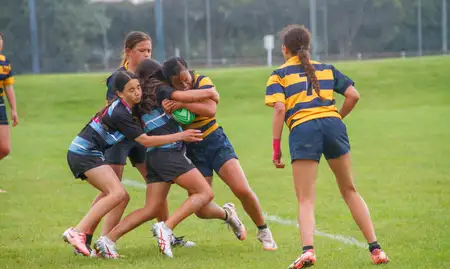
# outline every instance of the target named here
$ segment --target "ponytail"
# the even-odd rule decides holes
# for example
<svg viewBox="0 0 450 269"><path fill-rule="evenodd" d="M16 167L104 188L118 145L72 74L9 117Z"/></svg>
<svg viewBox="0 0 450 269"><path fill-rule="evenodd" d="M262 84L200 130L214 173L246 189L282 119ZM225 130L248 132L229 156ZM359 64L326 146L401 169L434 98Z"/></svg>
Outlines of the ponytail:
<svg viewBox="0 0 450 269"><path fill-rule="evenodd" d="M320 97L320 84L315 73L315 71L316 71L314 67L310 62L309 53L304 48L301 49L297 51L297 55L299 58L301 67L303 68L306 74L308 81L308 89L310 88L310 84L313 87L317 95Z"/></svg>

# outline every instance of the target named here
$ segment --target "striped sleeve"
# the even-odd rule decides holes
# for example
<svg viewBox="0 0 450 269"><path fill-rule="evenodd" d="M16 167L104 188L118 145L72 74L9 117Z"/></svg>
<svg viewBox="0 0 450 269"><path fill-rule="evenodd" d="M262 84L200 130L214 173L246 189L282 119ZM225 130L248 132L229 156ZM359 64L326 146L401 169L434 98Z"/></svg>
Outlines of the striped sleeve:
<svg viewBox="0 0 450 269"><path fill-rule="evenodd" d="M212 81L209 77L205 76L200 76L202 77L199 77L198 89L206 89L215 87Z"/></svg>
<svg viewBox="0 0 450 269"><path fill-rule="evenodd" d="M11 68L11 65L7 59L5 59L5 64L3 67L3 72L6 76L3 82L4 87L5 86L12 85L16 82L15 81L13 74L14 75Z"/></svg>
<svg viewBox="0 0 450 269"><path fill-rule="evenodd" d="M349 86L354 86L354 82L348 77L346 76L338 70L333 66L332 67L333 75L334 79L334 83L333 90L338 93L342 95L344 95L345 92Z"/></svg>
<svg viewBox="0 0 450 269"><path fill-rule="evenodd" d="M280 77L276 72L273 72L271 76L269 78L266 87L265 104L272 107L275 103L280 102L285 103L286 100L284 90L282 79Z"/></svg>

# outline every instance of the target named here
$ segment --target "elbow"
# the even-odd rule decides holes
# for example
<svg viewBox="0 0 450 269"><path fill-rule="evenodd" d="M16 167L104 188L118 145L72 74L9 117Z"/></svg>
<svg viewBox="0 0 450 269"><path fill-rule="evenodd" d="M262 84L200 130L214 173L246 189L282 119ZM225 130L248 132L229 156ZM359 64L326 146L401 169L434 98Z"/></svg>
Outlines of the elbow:
<svg viewBox="0 0 450 269"><path fill-rule="evenodd" d="M283 103L278 102L278 104L277 102L274 106L274 109L276 114L285 114L286 111L285 106Z"/></svg>
<svg viewBox="0 0 450 269"><path fill-rule="evenodd" d="M211 107L206 110L206 115L204 115L211 118L215 117L216 113L216 107Z"/></svg>
<svg viewBox="0 0 450 269"><path fill-rule="evenodd" d="M357 104L360 99L360 94L357 92L354 93L356 94L351 94L353 95L349 96L350 101L352 101L352 103Z"/></svg>
<svg viewBox="0 0 450 269"><path fill-rule="evenodd" d="M350 86L347 90L344 95L348 101L349 101L355 104L359 101L360 97L360 95L358 91L352 86Z"/></svg>
<svg viewBox="0 0 450 269"><path fill-rule="evenodd" d="M205 113L205 116L211 118L215 117L216 113L212 111L207 111L209 112Z"/></svg>

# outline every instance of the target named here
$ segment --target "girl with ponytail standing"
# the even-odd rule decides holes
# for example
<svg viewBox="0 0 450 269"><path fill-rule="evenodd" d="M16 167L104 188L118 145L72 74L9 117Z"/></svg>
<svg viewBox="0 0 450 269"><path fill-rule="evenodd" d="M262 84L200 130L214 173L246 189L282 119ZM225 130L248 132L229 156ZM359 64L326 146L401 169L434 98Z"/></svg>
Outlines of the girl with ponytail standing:
<svg viewBox="0 0 450 269"><path fill-rule="evenodd" d="M341 194L349 208L354 219L364 235L369 245L369 250L374 264L388 263L389 259L378 243L368 209L364 201L355 188L350 159L350 146L345 125L342 120L352 111L359 99L359 95L355 88L352 80L340 72L333 66L310 60L309 56L310 42L310 32L303 26L292 25L284 28L281 34L283 55L286 61L281 67L273 72L268 81L266 91L265 104L274 108L273 129L273 156L272 160L277 168L284 168L281 158L280 142L284 120L290 131L289 144L296 194L299 206L298 217L303 248L303 253L290 265L288 269L297 269L312 266L317 261L314 249L314 232L315 224L314 211L316 179L319 161L323 154L335 176ZM339 111L335 105L334 92L344 96L345 100Z"/></svg>

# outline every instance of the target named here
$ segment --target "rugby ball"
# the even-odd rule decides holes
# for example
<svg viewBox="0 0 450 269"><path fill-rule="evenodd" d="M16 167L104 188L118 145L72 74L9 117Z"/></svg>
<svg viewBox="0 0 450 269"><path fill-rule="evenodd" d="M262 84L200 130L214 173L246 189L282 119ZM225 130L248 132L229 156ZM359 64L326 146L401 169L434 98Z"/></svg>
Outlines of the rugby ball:
<svg viewBox="0 0 450 269"><path fill-rule="evenodd" d="M173 111L172 116L177 122L184 125L192 123L195 118L196 115L190 111L184 108L183 108Z"/></svg>

